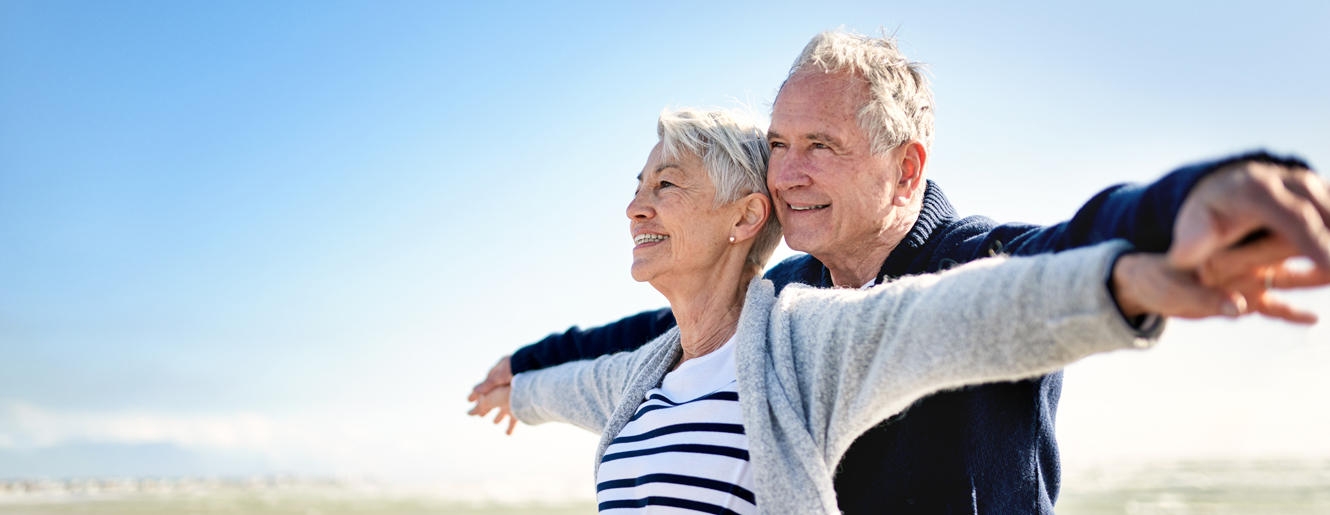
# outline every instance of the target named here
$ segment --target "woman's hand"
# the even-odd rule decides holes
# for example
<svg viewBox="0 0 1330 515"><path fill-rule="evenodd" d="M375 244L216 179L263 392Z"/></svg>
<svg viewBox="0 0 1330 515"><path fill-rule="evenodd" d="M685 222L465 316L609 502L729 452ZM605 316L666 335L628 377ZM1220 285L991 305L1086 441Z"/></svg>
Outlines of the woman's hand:
<svg viewBox="0 0 1330 515"><path fill-rule="evenodd" d="M476 402L484 395L498 387L510 385L513 377L510 363L511 355L506 355L501 358L489 371L485 380L475 386L467 399L469 402Z"/></svg>
<svg viewBox="0 0 1330 515"><path fill-rule="evenodd" d="M1197 272L1173 269L1165 255L1138 253L1122 255L1115 264L1112 279L1114 295L1124 315L1133 318L1150 313L1181 318L1203 318L1215 316L1235 317L1252 312L1259 312L1270 317L1303 324L1316 323L1316 314L1298 309L1275 298L1269 290L1330 285L1330 273L1318 268L1296 269L1283 262L1268 264L1271 255L1278 255L1282 249L1262 249L1255 245L1216 253Z"/></svg>
<svg viewBox="0 0 1330 515"><path fill-rule="evenodd" d="M490 389L486 394L478 396L476 404L467 414L485 418L493 410L497 408L499 412L494 419L494 423L498 424L508 417L509 422L506 434L511 435L518 421L512 414L509 403L511 390L511 386L506 385Z"/></svg>
<svg viewBox="0 0 1330 515"><path fill-rule="evenodd" d="M1114 265L1112 277L1112 289L1120 310L1129 320L1148 314L1185 318L1203 318L1215 316L1237 317L1247 311L1245 300L1241 294L1207 287L1201 284L1192 273L1175 270L1169 266L1167 257L1162 254L1132 253L1121 256Z"/></svg>

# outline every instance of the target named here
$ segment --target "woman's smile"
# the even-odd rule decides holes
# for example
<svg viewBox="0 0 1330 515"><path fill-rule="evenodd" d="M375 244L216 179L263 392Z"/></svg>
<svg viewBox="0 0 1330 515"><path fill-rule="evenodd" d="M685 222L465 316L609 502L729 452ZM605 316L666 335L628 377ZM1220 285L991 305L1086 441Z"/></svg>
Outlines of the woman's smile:
<svg viewBox="0 0 1330 515"><path fill-rule="evenodd" d="M647 247L652 246L669 238L669 236L664 234L650 233L643 232L634 236L634 250Z"/></svg>

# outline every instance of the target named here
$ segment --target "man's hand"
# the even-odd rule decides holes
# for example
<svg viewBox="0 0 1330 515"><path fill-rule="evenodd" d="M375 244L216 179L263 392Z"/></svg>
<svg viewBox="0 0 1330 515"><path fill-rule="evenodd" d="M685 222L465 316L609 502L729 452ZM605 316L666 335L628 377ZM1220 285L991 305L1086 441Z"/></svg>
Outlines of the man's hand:
<svg viewBox="0 0 1330 515"><path fill-rule="evenodd" d="M471 402L476 402L492 390L499 387L510 385L513 377L511 370L510 360L511 356L507 355L500 359L496 365L494 365L488 373L486 379L474 387L467 400Z"/></svg>
<svg viewBox="0 0 1330 515"><path fill-rule="evenodd" d="M1232 164L1216 172L1199 182L1184 202L1174 226L1174 239L1167 255L1173 270L1196 270L1223 250L1271 237L1273 244L1265 247L1261 264L1275 266L1292 256L1307 256L1321 271L1330 269L1330 188L1324 180L1308 169L1293 169L1277 165L1249 161Z"/></svg>
<svg viewBox="0 0 1330 515"><path fill-rule="evenodd" d="M510 386L506 385L491 389L486 393L479 396L477 403L467 414L485 418L488 413L497 408L499 412L494 419L494 424L500 424L506 417L509 421L506 434L511 435L517 424L518 420L512 415L509 402L511 390Z"/></svg>
<svg viewBox="0 0 1330 515"><path fill-rule="evenodd" d="M1298 309L1275 297L1271 290L1312 287L1330 284L1330 271L1319 268L1303 268L1291 267L1287 262L1279 261L1281 257L1295 251L1289 243L1281 238L1271 236L1233 248L1225 249L1206 260L1197 275L1201 285L1238 292L1245 298L1249 309L1271 317L1301 323L1315 323L1316 314Z"/></svg>

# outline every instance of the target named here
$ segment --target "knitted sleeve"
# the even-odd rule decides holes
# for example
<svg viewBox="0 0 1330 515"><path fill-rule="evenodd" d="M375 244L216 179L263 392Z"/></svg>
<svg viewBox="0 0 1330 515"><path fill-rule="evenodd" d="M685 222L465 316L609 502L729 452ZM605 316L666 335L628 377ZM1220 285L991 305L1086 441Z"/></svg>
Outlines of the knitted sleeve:
<svg viewBox="0 0 1330 515"><path fill-rule="evenodd" d="M773 353L787 352L796 364L779 381L798 385L811 431L830 459L837 460L856 436L932 392L974 384L1022 379L1049 373L1090 354L1117 349L1152 345L1163 326L1143 336L1123 320L1103 281L1118 256L1129 246L1120 241L1053 255L982 260L939 275L909 277L862 292L850 290L818 290L791 286L779 297L769 327Z"/></svg>
<svg viewBox="0 0 1330 515"><path fill-rule="evenodd" d="M1175 220L1192 189L1209 175L1230 165L1243 162L1259 162L1295 168L1310 168L1307 162L1295 156L1281 156L1258 150L1233 156L1182 166L1150 184L1120 184L1101 191L1080 208L1070 220L1045 227L1019 223L999 224L984 216L971 216L949 225L929 243L929 251L920 256L920 262L912 263L911 273L933 272L973 260L999 254L1030 255L1059 251L1101 243L1113 239L1124 239L1140 251L1165 253L1171 244Z"/></svg>
<svg viewBox="0 0 1330 515"><path fill-rule="evenodd" d="M614 410L620 403L632 369L640 359L644 349L602 356L594 360L575 361L548 368L520 373L514 377L510 398L512 412L518 420L533 425L549 422L569 423L597 434L602 432Z"/></svg>

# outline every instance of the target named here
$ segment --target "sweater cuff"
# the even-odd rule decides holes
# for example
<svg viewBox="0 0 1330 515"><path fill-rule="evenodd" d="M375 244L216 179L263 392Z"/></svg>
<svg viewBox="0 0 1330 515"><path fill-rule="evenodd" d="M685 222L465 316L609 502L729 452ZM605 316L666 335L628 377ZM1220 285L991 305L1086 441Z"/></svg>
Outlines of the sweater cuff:
<svg viewBox="0 0 1330 515"><path fill-rule="evenodd" d="M519 373L514 375L510 383L509 410L513 417L522 422L529 425L535 425L544 421L537 420L534 412L530 409L532 405L529 393L524 388L529 377L524 377L528 374Z"/></svg>
<svg viewBox="0 0 1330 515"><path fill-rule="evenodd" d="M1136 317L1129 317L1123 313L1121 306L1116 297L1116 292L1113 286L1113 274L1118 260L1125 255L1136 251L1132 245L1124 240L1118 240L1122 242L1114 250L1114 255L1109 259L1109 263L1105 270L1105 279L1104 284L1109 297L1113 304L1118 317L1123 323L1133 331L1138 339L1138 345L1143 345L1146 341L1158 339L1165 326L1165 317L1152 313L1147 314Z"/></svg>

